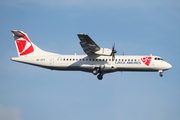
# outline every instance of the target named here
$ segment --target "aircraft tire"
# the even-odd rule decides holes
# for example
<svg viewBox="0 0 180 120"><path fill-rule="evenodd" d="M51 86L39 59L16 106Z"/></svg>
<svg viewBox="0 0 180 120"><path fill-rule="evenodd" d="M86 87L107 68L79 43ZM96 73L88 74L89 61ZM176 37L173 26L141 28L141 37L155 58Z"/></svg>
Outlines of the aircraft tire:
<svg viewBox="0 0 180 120"><path fill-rule="evenodd" d="M100 80L104 79L102 78L104 77L100 74L96 77Z"/></svg>
<svg viewBox="0 0 180 120"><path fill-rule="evenodd" d="M164 74L160 73L160 77L163 77L163 75Z"/></svg>

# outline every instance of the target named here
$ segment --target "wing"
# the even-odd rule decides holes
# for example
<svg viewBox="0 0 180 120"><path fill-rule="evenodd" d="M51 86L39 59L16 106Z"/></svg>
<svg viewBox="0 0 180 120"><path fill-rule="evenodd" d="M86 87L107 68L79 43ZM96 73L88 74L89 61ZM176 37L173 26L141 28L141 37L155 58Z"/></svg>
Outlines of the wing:
<svg viewBox="0 0 180 120"><path fill-rule="evenodd" d="M95 53L96 52L100 50L100 48L87 34L79 33L81 34L77 34L80 40L80 44L82 47L84 51L87 55L94 55Z"/></svg>

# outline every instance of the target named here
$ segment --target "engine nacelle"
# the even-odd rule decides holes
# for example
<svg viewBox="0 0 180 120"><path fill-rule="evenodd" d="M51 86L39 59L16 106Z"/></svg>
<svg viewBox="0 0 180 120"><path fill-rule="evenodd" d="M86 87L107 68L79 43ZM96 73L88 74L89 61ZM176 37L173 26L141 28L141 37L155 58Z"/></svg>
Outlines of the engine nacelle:
<svg viewBox="0 0 180 120"><path fill-rule="evenodd" d="M112 50L107 48L101 48L100 50L95 52L95 54L100 55L111 56L112 52Z"/></svg>

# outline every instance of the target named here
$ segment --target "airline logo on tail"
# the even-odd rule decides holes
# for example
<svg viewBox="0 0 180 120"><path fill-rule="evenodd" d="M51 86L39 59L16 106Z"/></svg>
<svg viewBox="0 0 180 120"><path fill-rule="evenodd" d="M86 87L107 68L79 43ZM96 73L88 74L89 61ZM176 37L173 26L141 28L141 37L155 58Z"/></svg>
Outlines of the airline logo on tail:
<svg viewBox="0 0 180 120"><path fill-rule="evenodd" d="M145 57L141 58L142 62L148 66L149 66L149 65L151 61L152 57Z"/></svg>
<svg viewBox="0 0 180 120"><path fill-rule="evenodd" d="M34 49L31 42L30 41L27 36L26 37L25 35L20 38L21 39L16 40L16 42L20 56L26 55L33 52L34 50Z"/></svg>

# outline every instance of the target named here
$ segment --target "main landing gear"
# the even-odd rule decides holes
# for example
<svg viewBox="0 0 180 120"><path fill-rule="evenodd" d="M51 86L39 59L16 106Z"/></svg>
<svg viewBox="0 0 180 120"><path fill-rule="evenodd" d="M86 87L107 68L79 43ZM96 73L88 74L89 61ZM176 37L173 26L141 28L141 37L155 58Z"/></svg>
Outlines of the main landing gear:
<svg viewBox="0 0 180 120"><path fill-rule="evenodd" d="M97 67L93 69L92 73L95 75L97 75L97 77L99 80L102 80L103 79L103 75L100 69L100 68ZM99 73L99 74L98 73ZM98 75L97 74L98 74Z"/></svg>
<svg viewBox="0 0 180 120"><path fill-rule="evenodd" d="M93 68L93 74L96 75L98 74L99 70L99 68L95 68L94 70Z"/></svg>

